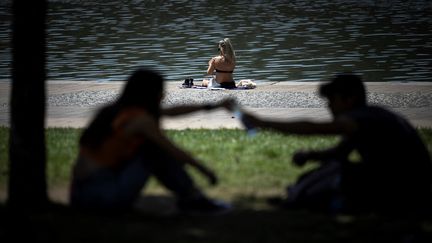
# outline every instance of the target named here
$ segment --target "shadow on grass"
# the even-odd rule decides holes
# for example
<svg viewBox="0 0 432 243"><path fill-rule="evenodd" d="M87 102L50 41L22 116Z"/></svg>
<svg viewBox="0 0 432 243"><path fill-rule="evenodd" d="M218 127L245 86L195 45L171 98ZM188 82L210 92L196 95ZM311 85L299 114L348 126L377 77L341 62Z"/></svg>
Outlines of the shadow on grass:
<svg viewBox="0 0 432 243"><path fill-rule="evenodd" d="M152 197L140 207L148 209L140 211L105 214L94 212L79 212L64 205L59 205L45 212L33 213L10 213L4 204L0 204L0 242L17 242L21 238L47 242L139 242L308 242L432 242L432 221L384 216L363 215L355 217L339 216L332 216L304 211L273 210L269 209L261 210L248 208L240 206L228 214L216 216L198 216L184 215L177 213L159 213L149 210L148 204L164 202L167 207L173 202L172 198Z"/></svg>

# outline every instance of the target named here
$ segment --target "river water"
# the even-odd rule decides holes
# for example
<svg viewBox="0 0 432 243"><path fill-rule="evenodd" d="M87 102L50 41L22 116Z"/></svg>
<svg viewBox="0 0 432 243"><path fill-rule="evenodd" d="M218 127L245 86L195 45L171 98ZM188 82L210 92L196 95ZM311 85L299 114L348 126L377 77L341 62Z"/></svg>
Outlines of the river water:
<svg viewBox="0 0 432 243"><path fill-rule="evenodd" d="M217 42L224 37L230 37L237 55L237 67L234 79L254 79L258 81L313 81L326 80L337 72L352 71L362 75L366 81L431 81L432 53L432 0L407 1L397 0L336 0L284 1L280 0L230 1L225 0L211 1L173 1L53 0L49 2L47 24L47 67L49 80L124 80L136 67L145 66L160 70L169 81L177 81L189 76L200 80L205 74L208 60L217 53ZM10 24L11 20L10 1L0 0L0 79L10 79Z"/></svg>

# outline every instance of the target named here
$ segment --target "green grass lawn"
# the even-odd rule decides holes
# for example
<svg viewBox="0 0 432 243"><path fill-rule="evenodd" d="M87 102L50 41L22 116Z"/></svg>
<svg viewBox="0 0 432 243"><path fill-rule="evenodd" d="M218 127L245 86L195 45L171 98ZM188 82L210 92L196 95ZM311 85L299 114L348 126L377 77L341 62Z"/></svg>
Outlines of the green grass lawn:
<svg viewBox="0 0 432 243"><path fill-rule="evenodd" d="M254 137L249 137L241 130L221 130L172 130L166 131L168 136L179 145L213 169L219 175L220 183L214 188L210 188L202 177L193 170L191 172L201 186L227 198L237 193L260 194L269 191L281 190L288 183L294 181L300 172L309 168L299 168L291 165L291 159L293 152L302 148L316 148L330 146L338 140L334 137L308 137L288 136L267 132L263 132ZM78 129L71 129L49 128L46 133L47 157L47 168L48 184L52 186L68 184L70 178L71 168L78 151L77 142L82 131ZM7 172L7 143L8 129L1 127L0 132L1 148L0 167L1 175L0 182L5 184ZM151 190L158 186L152 181L147 189Z"/></svg>
<svg viewBox="0 0 432 243"><path fill-rule="evenodd" d="M254 137L249 137L242 130L228 129L212 130L195 129L191 130L169 130L165 132L177 144L189 152L216 171L220 178L220 183L217 187L222 191L261 192L283 187L289 183L294 181L301 172L312 167L299 168L291 164L291 158L294 152L300 149L323 148L331 146L339 141L337 137L323 136L304 136L286 135L270 132L262 132ZM71 168L78 151L78 141L81 131L80 129L62 128L51 128L46 130L47 164L48 185L64 184L69 182ZM0 184L5 184L7 176L8 146L8 128L0 127ZM419 132L430 150L432 150L432 129L420 129ZM201 186L208 187L200 176L195 176Z"/></svg>
<svg viewBox="0 0 432 243"><path fill-rule="evenodd" d="M389 216L364 215L353 218L338 217L301 211L282 211L272 209L264 204L267 196L281 195L286 185L296 180L300 173L313 167L299 168L291 165L291 157L297 149L320 148L331 146L338 141L337 137L310 136L286 136L270 132L262 132L254 137L249 137L241 130L223 129L219 130L196 130L166 131L168 136L180 146L191 153L213 169L219 175L220 183L215 187L210 187L202 177L193 171L193 175L199 185L210 195L230 201L237 207L236 211L226 216L214 217L192 217L188 216L158 217L134 213L112 216L88 215L68 210L32 215L25 219L28 228L22 228L26 232L34 233L36 238L47 240L73 242L89 239L98 242L274 242L320 242L324 241L335 242L415 242L432 239L432 221L408 220L397 215ZM77 142L82 130L76 129L67 129L51 128L46 130L47 146L47 174L49 188L58 187L67 190L72 165L77 154ZM7 181L8 147L8 129L0 126L0 184L4 190ZM0 202L0 240L8 236L11 223L1 216L6 209ZM153 179L144 190L149 195L166 195L164 190ZM428 148L432 152L432 129L418 129ZM12 220L12 225L15 223L21 227L21 222Z"/></svg>

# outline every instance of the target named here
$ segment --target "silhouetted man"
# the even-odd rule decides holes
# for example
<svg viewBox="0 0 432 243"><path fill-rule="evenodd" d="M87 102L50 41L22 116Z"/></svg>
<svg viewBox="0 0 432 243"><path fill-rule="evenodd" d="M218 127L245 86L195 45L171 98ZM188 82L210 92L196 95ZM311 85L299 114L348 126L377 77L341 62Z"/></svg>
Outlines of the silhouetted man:
<svg viewBox="0 0 432 243"><path fill-rule="evenodd" d="M319 92L321 96L327 99L329 108L333 116L333 120L328 122L310 122L306 121L290 122L279 122L260 119L249 115L245 116L246 121L258 127L269 128L286 133L305 134L315 134L342 135L341 141L334 147L319 151L301 151L296 153L293 158L293 162L298 165L302 165L309 161L320 161L322 166L315 171L306 175L294 186L290 188L285 205L290 206L304 202L308 206L331 208L338 210L400 210L423 209L431 206L427 204L431 193L432 166L428 151L414 128L402 117L384 108L367 104L365 87L360 77L352 74L342 74L335 77L331 82L321 85ZM355 150L360 160L355 163L349 158ZM326 205L322 205L324 199Z"/></svg>

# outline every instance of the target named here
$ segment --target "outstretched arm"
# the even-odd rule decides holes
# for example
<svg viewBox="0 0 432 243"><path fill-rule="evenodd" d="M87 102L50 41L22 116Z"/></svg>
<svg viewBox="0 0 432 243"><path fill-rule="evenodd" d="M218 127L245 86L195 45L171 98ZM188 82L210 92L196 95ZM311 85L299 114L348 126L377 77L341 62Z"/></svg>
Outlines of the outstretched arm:
<svg viewBox="0 0 432 243"><path fill-rule="evenodd" d="M207 75L212 75L215 69L215 57L211 59L208 64Z"/></svg>
<svg viewBox="0 0 432 243"><path fill-rule="evenodd" d="M221 101L216 103L199 104L191 105L182 105L166 108L161 111L162 115L169 116L174 116L186 114L202 110L207 110L207 111L223 107L227 109L230 109L234 101L231 99L225 99Z"/></svg>
<svg viewBox="0 0 432 243"><path fill-rule="evenodd" d="M282 121L274 121L266 119L262 119L257 117L250 114L245 114L243 119L250 124L256 127L275 130L280 132L304 135L309 135L313 134L320 135L327 135L348 134L352 133L357 127L356 123L351 119L342 117L328 122L312 122L304 120L300 121L290 121L286 122Z"/></svg>

